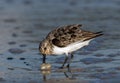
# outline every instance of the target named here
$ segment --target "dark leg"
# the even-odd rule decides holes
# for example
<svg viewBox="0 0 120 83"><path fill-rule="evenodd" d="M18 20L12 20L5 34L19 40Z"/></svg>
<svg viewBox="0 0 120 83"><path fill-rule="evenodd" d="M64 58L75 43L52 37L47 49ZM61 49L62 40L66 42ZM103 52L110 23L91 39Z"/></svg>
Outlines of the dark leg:
<svg viewBox="0 0 120 83"><path fill-rule="evenodd" d="M71 59L73 59L74 55L72 53L71 55Z"/></svg>
<svg viewBox="0 0 120 83"><path fill-rule="evenodd" d="M68 71L72 72L71 71L70 68L70 64L74 56L72 53L71 56L67 65Z"/></svg>
<svg viewBox="0 0 120 83"><path fill-rule="evenodd" d="M68 59L68 57L67 55L64 61L64 62L60 68L63 68L66 63Z"/></svg>
<svg viewBox="0 0 120 83"><path fill-rule="evenodd" d="M70 54L70 58L67 65L68 71L70 74L71 75L67 75L67 73L64 73L67 78L74 79L73 75L71 71L70 64L74 56L73 54Z"/></svg>
<svg viewBox="0 0 120 83"><path fill-rule="evenodd" d="M46 55L43 55L43 63L46 63Z"/></svg>

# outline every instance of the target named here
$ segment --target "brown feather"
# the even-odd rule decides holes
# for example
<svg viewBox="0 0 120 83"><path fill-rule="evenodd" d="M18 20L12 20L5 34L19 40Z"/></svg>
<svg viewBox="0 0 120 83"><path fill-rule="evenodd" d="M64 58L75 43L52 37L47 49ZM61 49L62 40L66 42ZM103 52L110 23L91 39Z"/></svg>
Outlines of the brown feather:
<svg viewBox="0 0 120 83"><path fill-rule="evenodd" d="M48 34L47 39L48 37L51 42L52 43L57 46L60 47L64 47L74 42L81 41L81 42L94 38L102 35L101 32L95 33L87 31L85 31L79 28L83 25L79 24L72 24L74 25L69 25L60 27L54 30Z"/></svg>

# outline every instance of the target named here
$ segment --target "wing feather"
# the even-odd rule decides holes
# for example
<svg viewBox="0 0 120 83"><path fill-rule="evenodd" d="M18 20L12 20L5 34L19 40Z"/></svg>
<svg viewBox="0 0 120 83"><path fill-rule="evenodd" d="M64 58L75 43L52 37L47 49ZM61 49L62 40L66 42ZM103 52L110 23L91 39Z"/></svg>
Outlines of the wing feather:
<svg viewBox="0 0 120 83"><path fill-rule="evenodd" d="M86 31L85 31L79 28L83 25L79 24L72 24L74 25L69 25L60 27L56 29L49 33L47 37L48 37L51 42L55 45L59 47L64 47L74 42L81 41L82 42L96 37L102 35L101 32L95 33L90 32Z"/></svg>

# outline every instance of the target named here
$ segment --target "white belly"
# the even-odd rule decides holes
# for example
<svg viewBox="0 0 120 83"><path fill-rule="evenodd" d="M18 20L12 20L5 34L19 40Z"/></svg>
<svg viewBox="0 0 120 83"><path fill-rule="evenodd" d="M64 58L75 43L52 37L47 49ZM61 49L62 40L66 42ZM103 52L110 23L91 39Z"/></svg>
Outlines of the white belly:
<svg viewBox="0 0 120 83"><path fill-rule="evenodd" d="M76 42L71 44L66 47L60 47L54 46L53 50L53 54L64 54L68 55L68 53L70 53L79 49L89 44L89 42L93 39L86 41L82 42L78 41L80 42Z"/></svg>

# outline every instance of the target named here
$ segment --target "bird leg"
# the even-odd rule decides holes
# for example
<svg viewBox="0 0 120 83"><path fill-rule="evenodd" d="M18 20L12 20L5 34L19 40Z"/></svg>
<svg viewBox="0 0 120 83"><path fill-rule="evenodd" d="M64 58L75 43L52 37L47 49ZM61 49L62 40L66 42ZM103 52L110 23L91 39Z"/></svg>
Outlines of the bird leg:
<svg viewBox="0 0 120 83"><path fill-rule="evenodd" d="M71 72L70 68L70 64L74 56L72 53L70 54L71 56L68 62L67 67L69 72Z"/></svg>
<svg viewBox="0 0 120 83"><path fill-rule="evenodd" d="M71 58L72 60L74 56L71 52Z"/></svg>
<svg viewBox="0 0 120 83"><path fill-rule="evenodd" d="M68 57L67 55L64 61L64 62L60 68L64 68L64 66L66 63L68 59Z"/></svg>
<svg viewBox="0 0 120 83"><path fill-rule="evenodd" d="M46 63L46 55L43 55L43 63Z"/></svg>

